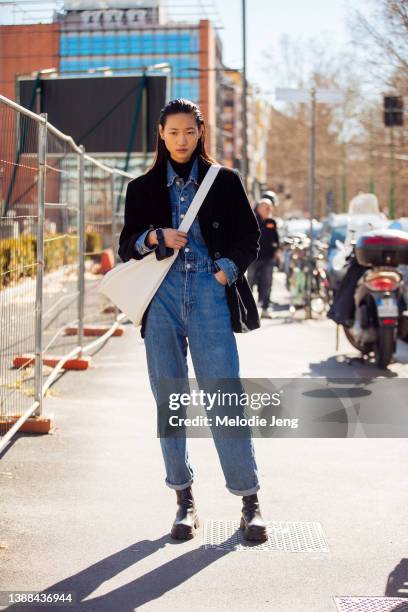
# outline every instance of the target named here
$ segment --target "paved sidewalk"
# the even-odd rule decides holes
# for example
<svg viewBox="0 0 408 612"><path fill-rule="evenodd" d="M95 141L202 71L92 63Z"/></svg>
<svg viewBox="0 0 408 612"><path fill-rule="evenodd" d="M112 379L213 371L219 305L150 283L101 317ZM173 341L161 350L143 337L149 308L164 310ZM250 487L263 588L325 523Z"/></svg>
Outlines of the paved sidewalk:
<svg viewBox="0 0 408 612"><path fill-rule="evenodd" d="M261 482L260 498L265 519L280 521L316 521L322 524L331 552L303 553L207 550L202 547L202 530L196 539L175 544L167 535L175 512L175 493L166 487L159 441L156 437L155 407L148 383L143 342L137 329L127 324L124 337L112 339L94 355L92 368L87 372L66 372L53 388L58 396L46 399L46 410L55 414L56 428L52 435L40 436L19 435L0 461L1 513L0 562L0 589L74 591L79 603L75 606L56 609L125 612L136 610L272 610L276 612L334 612L333 595L408 596L397 592L407 580L407 565L408 499L406 480L408 461L407 439L255 439ZM327 322L277 324L268 320L259 331L238 336L242 377L314 375L310 364L323 364L334 351L334 332ZM227 521L239 519L241 499L227 492L212 439L190 439L190 453L197 477L194 487L202 523L211 519ZM306 339L299 351L299 334ZM8 609L35 610L41 607L15 608ZM392 571L393 579L386 588Z"/></svg>

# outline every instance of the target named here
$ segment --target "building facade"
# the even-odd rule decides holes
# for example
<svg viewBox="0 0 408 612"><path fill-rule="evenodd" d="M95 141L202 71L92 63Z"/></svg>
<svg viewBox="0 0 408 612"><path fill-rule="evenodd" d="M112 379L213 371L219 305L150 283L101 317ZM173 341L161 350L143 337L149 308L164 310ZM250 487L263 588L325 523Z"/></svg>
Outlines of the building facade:
<svg viewBox="0 0 408 612"><path fill-rule="evenodd" d="M98 1L77 2L68 0L64 3L65 13L55 14L60 27L60 74L77 74L107 67L111 68L116 75L139 71L148 66L150 74L161 73L153 67L164 63L170 65L169 79L171 84L167 98L188 98L200 104L207 123L208 146L211 153L216 154L217 122L216 97L218 74L217 70L221 65L221 43L209 20L201 20L196 23L169 22L160 0L108 1L109 8L101 9Z"/></svg>
<svg viewBox="0 0 408 612"><path fill-rule="evenodd" d="M169 66L167 74L169 79L168 98L188 98L200 104L206 123L207 149L221 164L242 169L242 76L240 70L228 70L223 66L221 41L210 20L202 19L193 23L169 20L160 0L109 0L103 4L97 0L65 0L62 11L54 13L53 23L0 26L0 91L9 98L16 99L17 79L21 76L35 76L39 70L54 70L54 74L42 74L41 78L92 76L102 79L104 75L124 75L139 74L147 69L149 75L163 74L163 65ZM248 95L249 187L265 182L264 141L268 133L264 128L264 111L249 88ZM139 172L141 167L134 154L128 170Z"/></svg>
<svg viewBox="0 0 408 612"><path fill-rule="evenodd" d="M39 24L0 26L0 81L1 93L16 100L16 80L19 75L29 75L39 70L55 68L57 75L88 75L103 76L100 69L110 69L114 75L139 73L145 68L149 68L149 74L163 74L163 69L153 69L155 65L170 64L168 98L189 98L201 105L207 126L207 141L209 150L215 157L217 153L217 134L220 127L217 123L219 115L216 111L217 99L221 95L219 84L221 78L222 58L221 40L209 20L200 20L194 23L168 21L160 0L110 0L106 4L109 8L100 9L101 3L96 0L83 1L65 0L63 12L55 12L53 23Z"/></svg>
<svg viewBox="0 0 408 612"><path fill-rule="evenodd" d="M223 75L222 90L223 94L222 107L222 126L223 142L222 146L225 165L234 168L242 169L242 147L243 143L242 134L242 76L240 71L236 70L226 69Z"/></svg>
<svg viewBox="0 0 408 612"><path fill-rule="evenodd" d="M270 105L264 100L259 95L253 87L249 84L248 89L248 173L249 180L248 183L248 189L255 199L259 198L262 192L268 188L267 171L267 159L270 117Z"/></svg>

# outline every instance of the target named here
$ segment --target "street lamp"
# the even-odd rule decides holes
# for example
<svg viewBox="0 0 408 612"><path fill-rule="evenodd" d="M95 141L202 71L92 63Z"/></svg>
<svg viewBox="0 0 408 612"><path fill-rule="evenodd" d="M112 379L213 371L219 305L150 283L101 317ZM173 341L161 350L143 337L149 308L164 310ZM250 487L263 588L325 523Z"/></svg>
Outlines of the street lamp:
<svg viewBox="0 0 408 612"><path fill-rule="evenodd" d="M242 131L243 135L242 158L242 173L243 173L246 190L248 189L248 146L247 123L247 90L246 67L246 0L242 0L242 39L243 59L242 82Z"/></svg>
<svg viewBox="0 0 408 612"><path fill-rule="evenodd" d="M92 74L96 72L104 72L104 73L108 72L112 72L112 68L109 66L104 66L100 67L86 69L89 74Z"/></svg>
<svg viewBox="0 0 408 612"><path fill-rule="evenodd" d="M182 71L187 71L208 72L213 72L211 71L218 72L241 72L241 69L236 69L224 67L220 68L205 68L191 67L187 67L182 69Z"/></svg>

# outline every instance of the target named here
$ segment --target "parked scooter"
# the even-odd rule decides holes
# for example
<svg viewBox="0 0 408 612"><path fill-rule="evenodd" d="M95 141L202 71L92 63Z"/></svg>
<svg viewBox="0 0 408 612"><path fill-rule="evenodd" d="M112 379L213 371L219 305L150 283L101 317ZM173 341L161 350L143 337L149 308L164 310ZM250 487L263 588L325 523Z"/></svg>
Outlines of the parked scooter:
<svg viewBox="0 0 408 612"><path fill-rule="evenodd" d="M359 265L368 268L361 274L354 291L354 320L342 322L346 336L352 345L364 354L374 353L377 367L385 369L391 361L396 348L397 331L401 326L401 317L406 306L403 295L403 278L397 267L408 262L408 233L398 230L385 229L371 231L360 236L350 256L351 264L353 256ZM347 274L345 275L343 291L347 285ZM336 316L330 316L335 320Z"/></svg>

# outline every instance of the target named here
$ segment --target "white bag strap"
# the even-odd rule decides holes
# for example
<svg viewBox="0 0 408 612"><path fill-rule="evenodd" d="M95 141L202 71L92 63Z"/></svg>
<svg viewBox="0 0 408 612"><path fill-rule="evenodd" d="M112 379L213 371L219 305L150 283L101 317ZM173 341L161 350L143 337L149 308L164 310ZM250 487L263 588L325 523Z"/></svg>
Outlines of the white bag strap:
<svg viewBox="0 0 408 612"><path fill-rule="evenodd" d="M178 229L187 233L194 220L195 216L197 215L200 208L221 167L219 164L212 164L208 170L191 203Z"/></svg>

